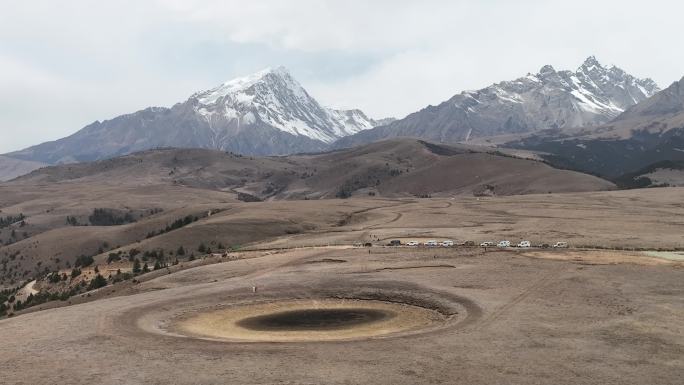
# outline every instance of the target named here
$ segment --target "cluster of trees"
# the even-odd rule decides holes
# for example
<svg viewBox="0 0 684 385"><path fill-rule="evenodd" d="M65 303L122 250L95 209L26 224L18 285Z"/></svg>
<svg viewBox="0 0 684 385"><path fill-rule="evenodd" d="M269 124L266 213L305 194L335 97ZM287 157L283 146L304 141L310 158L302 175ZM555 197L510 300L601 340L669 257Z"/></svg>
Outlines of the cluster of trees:
<svg viewBox="0 0 684 385"><path fill-rule="evenodd" d="M62 273L61 275L57 272L52 272L47 276L47 280L51 283L55 284L60 282L65 281L69 278L68 277L66 273ZM79 273L80 275L80 271L79 269Z"/></svg>
<svg viewBox="0 0 684 385"><path fill-rule="evenodd" d="M335 197L343 199L350 198L354 191L364 188L376 186L380 185L380 179L376 179L374 175L368 174L365 179L361 176L357 176L351 179L346 181L343 185L339 187Z"/></svg>
<svg viewBox="0 0 684 385"><path fill-rule="evenodd" d="M116 226L136 222L136 216L131 212L122 213L122 212L118 210L107 208L95 208L92 213L88 218L89 223L82 223L74 216L66 216L66 224L73 226L87 226L90 224L96 226ZM141 218L144 214L153 215L161 212L164 210L160 208L155 208L143 211L140 215Z"/></svg>
<svg viewBox="0 0 684 385"><path fill-rule="evenodd" d="M67 216L66 221L67 224L73 226L81 226L76 217L72 216Z"/></svg>
<svg viewBox="0 0 684 385"><path fill-rule="evenodd" d="M19 216L11 215L9 215L4 217L0 217L0 228L4 228L18 222L23 222L26 217L22 214L17 215Z"/></svg>
<svg viewBox="0 0 684 385"><path fill-rule="evenodd" d="M10 237L5 241L5 245L10 245L16 242L17 241L17 237L16 230L14 229L12 229L10 235Z"/></svg>
<svg viewBox="0 0 684 385"><path fill-rule="evenodd" d="M14 295L20 288L12 288L10 289L0 290L0 317L6 315L8 310L10 309L10 305L15 301ZM7 305L6 303L11 304Z"/></svg>
<svg viewBox="0 0 684 385"><path fill-rule="evenodd" d="M112 226L121 225L129 223L135 222L135 218L129 213L122 214L116 211L111 209L101 208L97 208L93 210L93 212L88 218L90 223L95 226Z"/></svg>
<svg viewBox="0 0 684 385"><path fill-rule="evenodd" d="M133 262L133 266L132 271L133 275L137 275L146 273L150 271L150 270L148 265L146 261L141 267L141 261L137 258L135 258ZM155 265L160 262L156 261Z"/></svg>
<svg viewBox="0 0 684 385"><path fill-rule="evenodd" d="M115 253L109 253L108 257L107 258L107 264L109 264L113 262L120 261L122 258L123 252L121 251L119 251Z"/></svg>
<svg viewBox="0 0 684 385"><path fill-rule="evenodd" d="M208 254L212 253L212 251L211 247L207 247L204 243L202 243L198 246L197 251L203 254ZM217 247L219 250L224 249L224 247L220 242L217 246Z"/></svg>
<svg viewBox="0 0 684 385"><path fill-rule="evenodd" d="M16 301L13 306L14 310L18 311L50 301L60 300L65 301L71 297L80 293L84 290L94 290L105 286L109 283L105 277L101 275L96 267L95 269L96 275L90 282L82 281L78 284L73 286L67 290L61 291L42 291L36 294L30 294L24 302ZM66 281L70 278L66 273L51 272L46 278L50 283L55 284ZM109 279L116 282L127 278L131 275L127 273L123 274L119 270L115 276ZM71 280L81 275L82 271L78 267L71 270ZM8 306L5 310L9 310Z"/></svg>
<svg viewBox="0 0 684 385"><path fill-rule="evenodd" d="M259 197L249 194L242 192L238 192L238 194L237 199L244 202L259 202L263 201Z"/></svg>
<svg viewBox="0 0 684 385"><path fill-rule="evenodd" d="M112 283L116 283L134 278L132 273L122 273L121 270L118 270L116 276L115 274L112 280Z"/></svg>
<svg viewBox="0 0 684 385"><path fill-rule="evenodd" d="M165 253L163 249L142 251L135 249L128 250L128 256L123 252L110 253L107 259L108 263L126 258L133 263L132 272L124 273L119 269L116 273L106 278L101 274L96 266L94 270L96 276L89 281L83 280L69 290L60 292L41 292L35 295L30 295L25 302L15 301L13 296L11 302L15 302L13 306L14 310L20 310L50 301L57 300L66 300L70 297L80 293L84 290L95 290L106 286L111 283L115 283L131 279L138 275L146 273L152 270L156 270L168 267L170 264L175 265L179 263L178 257L186 256L188 252L183 246L179 246L175 253L177 258L171 260L174 252ZM73 280L82 274L81 268L91 266L94 262L93 257L82 255L76 259L70 275L65 273L53 272L46 275L47 281L53 284ZM9 296L16 292L16 290L0 292L0 303L7 302ZM196 250L201 253L211 253L212 249L202 242ZM9 306L0 307L0 317L10 310ZM195 260L195 253L190 253L189 260ZM218 242L217 249L224 249L224 245ZM152 268L149 265L153 262Z"/></svg>
<svg viewBox="0 0 684 385"><path fill-rule="evenodd" d="M40 292L36 294L30 294L24 302L16 300L13 307L15 311L26 309L26 308L42 304L51 301L59 300L64 301L68 300L69 297L78 293L78 288L72 288L71 290L62 292Z"/></svg>
<svg viewBox="0 0 684 385"><path fill-rule="evenodd" d="M100 288L106 286L108 282L107 281L102 275L98 273L90 282L88 285L88 290L92 290Z"/></svg>
<svg viewBox="0 0 684 385"><path fill-rule="evenodd" d="M349 185L345 185L341 187L340 187L336 193L336 197L338 198L345 199L350 198L352 195L353 190L352 189Z"/></svg>
<svg viewBox="0 0 684 385"><path fill-rule="evenodd" d="M74 263L74 267L87 267L93 264L95 259L91 256L82 255L78 256Z"/></svg>
<svg viewBox="0 0 684 385"><path fill-rule="evenodd" d="M181 228L199 220L199 217L190 215L176 220L172 223L164 228L158 231L157 232L153 231L147 234L147 238L151 238L155 236L159 235Z"/></svg>

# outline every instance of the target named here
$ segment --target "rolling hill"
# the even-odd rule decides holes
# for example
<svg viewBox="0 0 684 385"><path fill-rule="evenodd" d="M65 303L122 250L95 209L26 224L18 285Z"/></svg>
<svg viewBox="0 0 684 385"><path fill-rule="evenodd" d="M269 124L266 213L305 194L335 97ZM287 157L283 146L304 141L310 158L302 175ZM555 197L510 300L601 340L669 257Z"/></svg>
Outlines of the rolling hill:
<svg viewBox="0 0 684 385"><path fill-rule="evenodd" d="M278 157L253 157L202 149L156 149L101 161L46 167L0 185L0 284L10 284L75 264L79 255L94 256L100 263L116 250L164 250L168 254L183 246L195 253L201 242L212 248L248 243L272 237L314 231L321 228L332 228L346 222L354 212L395 204L401 199L413 202L422 197L484 196L612 190L616 187L612 183L593 176L554 168L538 161L518 158L508 153L472 146L445 146L417 140L397 139L334 152ZM339 203L318 205L314 203L353 197L334 201Z"/></svg>
<svg viewBox="0 0 684 385"><path fill-rule="evenodd" d="M9 185L61 184L104 185L115 183L125 186L164 185L207 189L234 193L245 199L262 200L344 198L360 194L389 197L455 194L473 194L485 189L499 195L557 192L593 191L612 188L609 182L584 174L556 169L535 160L524 159L484 147L458 145L450 146L409 139L395 139L344 150L313 154L304 154L279 157L254 157L217 151L196 149L166 149L150 150L122 157L95 162L64 165L41 169L14 181Z"/></svg>
<svg viewBox="0 0 684 385"><path fill-rule="evenodd" d="M0 155L0 182L10 180L22 175L24 175L36 169L47 166L46 164L39 162L27 161L8 157Z"/></svg>

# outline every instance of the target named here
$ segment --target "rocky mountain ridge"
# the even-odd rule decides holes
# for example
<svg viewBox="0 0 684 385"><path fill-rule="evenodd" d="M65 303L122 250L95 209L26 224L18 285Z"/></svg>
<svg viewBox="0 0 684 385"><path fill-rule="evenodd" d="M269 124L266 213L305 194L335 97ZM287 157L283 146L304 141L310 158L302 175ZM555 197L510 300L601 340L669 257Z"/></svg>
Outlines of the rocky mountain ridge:
<svg viewBox="0 0 684 385"><path fill-rule="evenodd" d="M105 121L92 123L71 136L52 142L48 142L9 154L13 158L54 164L98 160L153 148L169 147L188 148L202 148L236 152L248 155L282 155L300 152L320 151L339 138L372 128L378 123L359 110L336 110L321 106L291 75L284 67L267 69L245 77L234 79L212 89L196 93L185 101L170 108L153 107Z"/></svg>

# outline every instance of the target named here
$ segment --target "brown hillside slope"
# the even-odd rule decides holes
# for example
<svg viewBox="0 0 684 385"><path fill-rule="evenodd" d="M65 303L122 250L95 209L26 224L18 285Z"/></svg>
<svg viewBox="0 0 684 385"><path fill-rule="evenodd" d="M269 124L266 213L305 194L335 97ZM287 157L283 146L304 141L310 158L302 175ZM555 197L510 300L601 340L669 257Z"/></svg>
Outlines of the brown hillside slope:
<svg viewBox="0 0 684 385"><path fill-rule="evenodd" d="M112 250L164 250L168 254L181 246L196 252L201 243L214 248L235 246L267 238L329 229L364 217L353 213L397 203L391 199L416 196L497 195L608 190L614 187L611 183L589 175L554 169L542 163L488 152L476 147L436 145L414 140L392 140L343 151L285 157L248 157L216 151L167 149L150 151L99 162L48 167L0 185L0 217L24 215L26 219L0 229L0 277L12 283L68 267L80 255L94 256L102 262ZM120 217L127 216L130 220L111 226L91 222L95 209L103 209ZM361 203L357 200L312 204L302 200L353 196L367 197L376 196ZM170 232L163 231L175 222L189 216L193 218L193 222ZM238 200L268 199L269 203L243 203Z"/></svg>

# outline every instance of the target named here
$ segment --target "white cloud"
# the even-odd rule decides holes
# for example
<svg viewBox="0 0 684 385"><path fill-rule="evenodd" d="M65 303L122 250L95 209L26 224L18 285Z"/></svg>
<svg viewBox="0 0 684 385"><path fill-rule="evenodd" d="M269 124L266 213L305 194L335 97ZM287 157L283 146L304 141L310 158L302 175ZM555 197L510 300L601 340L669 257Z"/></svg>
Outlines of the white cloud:
<svg viewBox="0 0 684 385"><path fill-rule="evenodd" d="M257 1L223 1L211 0L191 2L180 0L158 0L161 4L192 21L211 25L227 39L245 43L265 43L284 48L306 51L328 51L332 50L363 51L384 51L429 43L432 37L447 25L451 31L458 28L455 24L470 7L467 2L435 1L374 0L321 1L316 0L280 1L275 0Z"/></svg>
<svg viewBox="0 0 684 385"><path fill-rule="evenodd" d="M559 68L575 68L590 53L607 63L613 63L638 76L651 76L663 86L683 76L684 51L679 49L680 19L684 6L672 1L553 1L531 0L512 1L306 0L289 1L279 0L165 0L97 2L81 0L37 1L4 3L0 18L0 153L68 134L94 120L108 118L151 105L170 105L195 91L264 66L288 63L311 93L327 105L362 108L374 116L402 116L431 104L436 104L462 90L476 88L536 71L547 62ZM329 69L339 67L338 59L367 63L351 72L330 76Z"/></svg>

